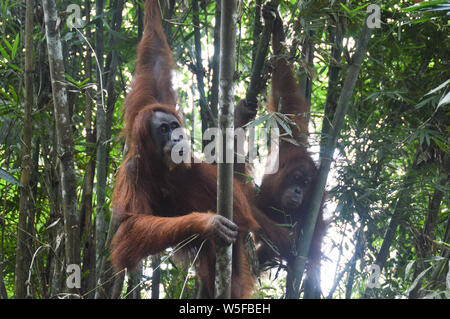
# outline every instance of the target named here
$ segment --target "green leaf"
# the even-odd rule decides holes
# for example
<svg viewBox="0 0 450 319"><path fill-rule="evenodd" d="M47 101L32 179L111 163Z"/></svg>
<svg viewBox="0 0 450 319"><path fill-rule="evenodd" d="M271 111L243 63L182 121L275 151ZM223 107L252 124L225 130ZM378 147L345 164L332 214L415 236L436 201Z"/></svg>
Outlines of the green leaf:
<svg viewBox="0 0 450 319"><path fill-rule="evenodd" d="M408 295L410 291L411 291L416 287L419 282L419 280L433 267L431 266L429 267L423 271L417 276L412 284L408 289L405 294Z"/></svg>
<svg viewBox="0 0 450 319"><path fill-rule="evenodd" d="M446 260L446 258L441 256L435 256L425 259L425 262L436 262L444 260Z"/></svg>
<svg viewBox="0 0 450 319"><path fill-rule="evenodd" d="M17 94L13 86L11 85L9 85L9 92L10 92L12 97L15 102L19 102L19 99Z"/></svg>
<svg viewBox="0 0 450 319"><path fill-rule="evenodd" d="M301 146L295 139L291 138L282 137L281 139L292 144L297 146Z"/></svg>
<svg viewBox="0 0 450 319"><path fill-rule="evenodd" d="M11 50L11 56L13 60L16 55L19 43L19 33L17 33L15 40L13 44L13 46Z"/></svg>
<svg viewBox="0 0 450 319"><path fill-rule="evenodd" d="M436 0L435 1L431 1L421 2L412 6L402 9L402 10L406 12L410 12L419 11L425 8L436 6L442 4L448 4L448 1Z"/></svg>
<svg viewBox="0 0 450 319"><path fill-rule="evenodd" d="M441 149L445 152L447 153L450 152L450 146L441 140L435 137L432 137L432 139L436 144Z"/></svg>
<svg viewBox="0 0 450 319"><path fill-rule="evenodd" d="M5 59L9 61L11 60L10 56L8 54L4 48L4 47L0 45L0 52Z"/></svg>
<svg viewBox="0 0 450 319"><path fill-rule="evenodd" d="M445 87L450 83L450 79L447 80L443 83L441 84L437 87L431 90L427 93L426 92L425 96L433 93L440 90Z"/></svg>
<svg viewBox="0 0 450 319"><path fill-rule="evenodd" d="M262 123L266 121L268 121L271 116L271 114L266 114L262 115L257 118L249 123L246 127L249 128L257 126Z"/></svg>
<svg viewBox="0 0 450 319"><path fill-rule="evenodd" d="M285 131L289 136L292 136L292 131L288 125L286 125L286 122L281 119L282 118L276 117L275 118L277 122Z"/></svg>
<svg viewBox="0 0 450 319"><path fill-rule="evenodd" d="M11 102L14 102L12 98L7 93L3 88L0 88L0 94L4 97Z"/></svg>
<svg viewBox="0 0 450 319"><path fill-rule="evenodd" d="M439 106L444 105L450 103L450 92L448 92L439 102L437 107L441 107Z"/></svg>
<svg viewBox="0 0 450 319"><path fill-rule="evenodd" d="M86 78L86 79L79 83L81 87L83 87L87 84L90 79L91 78Z"/></svg>
<svg viewBox="0 0 450 319"><path fill-rule="evenodd" d="M413 260L409 263L408 264L405 269L405 279L407 279L411 273L412 266L415 264L415 260Z"/></svg>
<svg viewBox="0 0 450 319"><path fill-rule="evenodd" d="M16 178L6 171L4 169L0 168L0 178L11 184L15 185L22 186L21 184Z"/></svg>
<svg viewBox="0 0 450 319"><path fill-rule="evenodd" d="M269 118L268 123L268 128L278 128L278 126L277 122L274 118L273 116Z"/></svg>
<svg viewBox="0 0 450 319"><path fill-rule="evenodd" d="M435 97L429 97L425 99L414 106L415 109L419 109L424 106L431 102L434 98Z"/></svg>
<svg viewBox="0 0 450 319"><path fill-rule="evenodd" d="M12 50L12 46L6 38L3 38L3 40L6 45L11 52Z"/></svg>
<svg viewBox="0 0 450 319"><path fill-rule="evenodd" d="M360 9L364 9L370 5L370 1L369 3L367 3L352 10L352 13L357 13L355 12L362 10Z"/></svg>
<svg viewBox="0 0 450 319"><path fill-rule="evenodd" d="M17 66L11 63L7 63L9 64L7 66L21 73L23 73L23 70Z"/></svg>
<svg viewBox="0 0 450 319"><path fill-rule="evenodd" d="M352 15L352 11L348 8L342 3L340 3L340 5L348 14Z"/></svg>

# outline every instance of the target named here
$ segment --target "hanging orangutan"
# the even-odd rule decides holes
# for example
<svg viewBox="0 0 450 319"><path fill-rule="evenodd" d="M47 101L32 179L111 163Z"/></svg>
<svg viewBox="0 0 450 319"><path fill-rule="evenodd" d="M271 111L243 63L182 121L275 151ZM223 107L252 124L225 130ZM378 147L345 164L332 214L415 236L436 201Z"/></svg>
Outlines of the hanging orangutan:
<svg viewBox="0 0 450 319"><path fill-rule="evenodd" d="M304 224L306 215L309 211L309 202L316 180L318 171L314 162L307 151L308 123L310 106L301 95L301 91L292 69L287 60L283 45L285 38L282 21L276 9L269 3L263 7L262 13L265 20L272 20L273 24L272 41L272 49L274 57L271 87L271 97L267 107L273 112L279 112L289 116L292 121L289 126L291 133L290 139L281 139L279 146L278 154L270 154L277 156L279 161L279 169L275 174L264 174L259 190L249 191L249 186L244 186L248 197L252 199L255 208L257 220L261 227L261 231L257 234L258 240L258 256L260 264L272 266L278 264L277 260L286 260L289 267L295 256L295 241ZM320 298L320 276L321 244L326 228L322 210L319 214L310 250L307 271L308 278L306 282L305 293L306 298ZM242 126L252 120L256 112L242 101L236 106L235 119L236 126ZM285 136L289 133L281 129L280 134ZM238 174L242 175L243 168Z"/></svg>
<svg viewBox="0 0 450 319"><path fill-rule="evenodd" d="M234 182L233 221L216 214L217 192L217 168L207 163L175 163L172 159L174 149L182 156L183 148L178 148L184 137L173 133L184 126L175 108L176 99L171 80L173 64L172 55L163 32L158 0L148 0L145 5L145 24L143 37L138 47L137 65L131 91L127 96L124 107L125 115L124 135L127 139L129 150L118 172L113 197L113 215L121 222L112 242L112 265L118 270L125 268L132 270L140 260L151 254L157 254L168 248L183 244L185 255L193 251L198 253L197 274L204 285L201 295L210 298L214 297L215 265L215 245L229 245L233 243L232 288L232 298L248 298L253 288L255 280L251 272L244 244L249 231L259 231L259 226L252 213L251 206L244 195L238 182Z"/></svg>

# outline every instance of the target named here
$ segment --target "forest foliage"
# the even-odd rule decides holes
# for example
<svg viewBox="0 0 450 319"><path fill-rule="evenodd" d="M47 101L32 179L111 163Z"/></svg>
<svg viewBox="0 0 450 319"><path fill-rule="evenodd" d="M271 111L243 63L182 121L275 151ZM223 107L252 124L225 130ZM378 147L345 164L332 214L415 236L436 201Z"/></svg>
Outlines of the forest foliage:
<svg viewBox="0 0 450 319"><path fill-rule="evenodd" d="M65 284L71 275L65 271L72 258L67 252L64 207L65 186L62 174L64 165L72 165L74 174L73 198L78 232L77 262L81 272L81 287L75 294L81 298L186 298L195 296L195 273L174 263L172 250L161 256L148 257L138 272L122 278L114 274L109 266L108 247L115 227L111 220L111 196L117 170L123 158L125 142L121 135L123 102L132 81L137 45L143 31L143 2L138 0L58 1L56 27L60 34L64 70L60 84L66 88L71 133L64 136L74 142L71 159L59 146L52 87L42 1L0 1L0 298L53 298L73 296ZM450 215L449 211L450 141L450 44L448 40L450 9L449 1L379 1L381 27L373 29L335 152L327 186L326 216L329 220L329 229L324 241L322 268L322 293L324 298L450 298ZM310 149L315 160L324 145L324 137L329 127L367 15L368 1L332 0L309 1L280 0L279 10L287 33L286 47L306 98L311 102ZM202 149L201 134L217 120L218 96L217 72L218 68L218 1L194 0L161 0L166 35L176 62L174 82L178 95L178 108L183 115L197 153ZM264 22L260 15L261 1L240 0L237 9L238 15L235 76L235 102L246 96ZM258 98L260 107L253 126L284 125L266 110L271 70L270 51L263 67ZM282 267L261 275L254 297L285 298L285 272ZM69 4L80 9L81 25L75 20ZM32 15L30 27L25 28L26 10ZM32 45L25 50L27 31ZM257 181L262 169L256 165ZM25 62L30 51L31 62Z"/></svg>

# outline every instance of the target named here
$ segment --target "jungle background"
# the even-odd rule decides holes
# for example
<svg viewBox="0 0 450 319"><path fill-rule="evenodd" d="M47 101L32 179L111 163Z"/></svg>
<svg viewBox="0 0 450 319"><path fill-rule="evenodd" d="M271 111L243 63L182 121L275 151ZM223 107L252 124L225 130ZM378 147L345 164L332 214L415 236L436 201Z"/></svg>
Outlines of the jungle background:
<svg viewBox="0 0 450 319"><path fill-rule="evenodd" d="M66 290L67 266L75 260L81 271L81 287L75 294L80 298L186 298L195 296L195 271L177 266L172 259L173 250L147 259L136 273L118 276L109 268L108 249L114 227L111 218L111 196L117 170L123 158L124 141L121 135L123 102L131 83L136 57L136 46L143 31L143 2L116 0L56 1L64 70L60 84L66 88L70 130L62 146L57 138L59 119L53 99L42 1L1 0L0 8L0 298L61 298L74 297ZM323 247L322 275L322 298L446 298L450 297L449 128L450 78L449 1L383 1L379 4L381 25L373 30L337 146L327 188L326 216L330 225ZM346 0L312 1L280 0L279 10L287 35L286 45L306 99L311 102L310 149L316 161L322 146L321 138L327 132L371 2ZM166 35L176 61L174 80L179 99L178 107L184 116L196 151L201 152L201 134L217 118L220 1L190 0L161 0ZM270 48L257 80L251 76L264 25L259 9L266 2L241 0L238 5L236 84L236 101L246 96L250 81L259 81L259 112L253 126L275 125L265 109L270 88ZM282 266L260 275L254 298L285 298L285 272ZM67 253L67 230L64 223L76 224L74 257ZM71 167L74 178L71 188L63 180L63 167ZM61 198L72 193L72 221L65 212L67 203ZM80 8L81 24L74 20L69 4Z"/></svg>

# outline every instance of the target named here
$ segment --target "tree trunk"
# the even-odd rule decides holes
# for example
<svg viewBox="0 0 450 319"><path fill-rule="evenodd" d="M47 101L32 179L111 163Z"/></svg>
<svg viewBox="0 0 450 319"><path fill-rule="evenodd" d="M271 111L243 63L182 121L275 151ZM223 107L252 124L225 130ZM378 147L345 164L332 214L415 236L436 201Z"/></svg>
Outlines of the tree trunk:
<svg viewBox="0 0 450 319"><path fill-rule="evenodd" d="M152 256L152 267L153 271L152 276L151 297L151 299L159 299L160 297L159 288L161 276L161 270L160 266L161 262L161 258L160 257L155 255L156 256Z"/></svg>
<svg viewBox="0 0 450 319"><path fill-rule="evenodd" d="M112 118L117 97L114 87L115 87L117 70L119 59L119 52L115 49L108 55L105 73L108 75L106 83L107 97L108 95L106 110L104 106L99 107L97 111L98 122L97 129L97 202L96 236L97 263L97 283L100 284L104 283L108 280L107 276L114 274L107 260L109 256L109 246L111 239L117 228L113 229L115 220L111 217L108 234L106 231L106 186L109 163L109 141L111 134ZM122 15L124 0L115 0L111 5L111 10L115 11L111 24L114 31L119 33L122 22ZM112 33L110 43L114 49L118 43L118 38ZM103 288L96 291L95 298L99 298L112 297L112 295L102 296L101 291L105 291ZM120 282L123 282L123 276L121 276Z"/></svg>
<svg viewBox="0 0 450 319"><path fill-rule="evenodd" d="M200 0L192 0L192 4L194 31L195 57L195 72L197 79L197 84L199 96L199 100L202 128L202 134L210 127L215 127L214 115L213 115L209 105L208 104L206 99L205 90L204 77L205 71L202 64L202 57L201 36L200 32L199 3ZM203 143L207 143L204 140Z"/></svg>
<svg viewBox="0 0 450 319"><path fill-rule="evenodd" d="M322 126L320 146L321 146L321 154L326 146L327 138L335 112L337 106L338 94L338 87L340 67L339 63L340 61L341 53L342 39L340 31L340 25L338 20L335 28L331 27L330 34L332 47L331 52L331 58L329 64L328 80L328 84L326 100L324 110L324 117Z"/></svg>
<svg viewBox="0 0 450 319"><path fill-rule="evenodd" d="M27 276L31 261L30 248L31 241L29 229L27 225L31 224L30 219L32 215L30 207L32 203L30 183L31 169L32 118L33 94L33 33L33 1L27 0L26 5L25 30L25 89L26 95L25 99L24 122L22 152L22 169L20 181L21 182L19 208L19 220L17 232L16 269L15 267L15 298L21 299L27 297L26 284Z"/></svg>
<svg viewBox="0 0 450 319"><path fill-rule="evenodd" d="M221 4L221 0L216 0L215 15L214 38L214 54L212 58L211 66L212 72L212 80L211 87L209 95L209 103L211 112L214 114L214 118L217 119L218 109L218 104L219 82L219 73L220 51L220 38Z"/></svg>
<svg viewBox="0 0 450 319"><path fill-rule="evenodd" d="M222 1L221 32L221 53L219 79L219 128L221 131L223 144L222 153L223 151L222 161L218 163L218 184L217 213L231 220L233 216L233 160L227 157L228 150L234 151L234 133L227 139L227 131L233 133L234 109L234 81L235 59L236 37L236 0ZM222 299L229 299L231 295L232 253L232 245L224 247L217 247L216 262L216 290L215 297Z"/></svg>
<svg viewBox="0 0 450 319"><path fill-rule="evenodd" d="M314 56L314 44L312 40L314 33L313 31L306 28L306 33L307 35L302 46L302 54L304 62L307 66L304 70L305 72L301 73L299 78L300 88L300 95L304 96L305 100L309 105L311 104L312 88L312 76L305 70L312 69ZM307 113L309 114L305 114L305 123L309 123L310 117L310 112ZM303 18L301 18L305 20L304 25L309 25L309 21ZM321 272L320 271L320 268L317 268L317 271ZM318 276L320 277L320 272Z"/></svg>
<svg viewBox="0 0 450 319"><path fill-rule="evenodd" d="M96 189L97 202L95 224L95 240L96 262L96 278L97 284L100 284L101 271L101 264L104 252L106 233L105 199L106 171L106 148L104 144L106 140L106 106L104 103L104 72L104 52L103 29L103 23L102 19L98 19L96 23L96 55L98 64L96 68L97 74L97 84L98 88L97 97L97 112L96 116L97 142L96 167L97 182ZM104 11L104 0L98 0L96 3L96 11L97 15L102 15ZM98 296L98 289L95 294L96 299Z"/></svg>
<svg viewBox="0 0 450 319"><path fill-rule="evenodd" d="M43 5L46 35L51 79L57 136L57 150L60 163L62 198L62 205L64 217L65 247L65 256L67 265L73 264L80 265L80 251L79 226L77 210L76 183L76 177L74 169L74 144L70 122L64 75L64 68L60 35L56 27L58 14L56 8L56 4L54 0L43 0ZM68 292L76 292L70 288Z"/></svg>
<svg viewBox="0 0 450 319"><path fill-rule="evenodd" d="M108 298L115 299L120 296L121 288L119 292L118 289L114 289L114 287L122 287L124 279L124 272L123 270L118 273L112 268L111 261L108 254L103 257L101 261L101 269L100 276L98 280L98 289L96 290L95 299L104 298ZM105 251L110 246L112 239L118 228L119 224L115 218L111 218L109 223L108 234L105 243Z"/></svg>
<svg viewBox="0 0 450 319"><path fill-rule="evenodd" d="M137 266L135 271L131 273L128 273L128 284L127 288L126 299L140 299L141 295L141 283L143 272L143 261L140 261ZM153 288L152 289L152 299L154 299L153 296Z"/></svg>
<svg viewBox="0 0 450 319"><path fill-rule="evenodd" d="M261 84L263 81L261 80L262 72L268 51L270 41L272 33L273 27L273 21L266 21L260 39L253 63L252 68L252 72L249 86L247 90L246 97L246 103L249 108L257 108L257 96L262 89ZM277 8L281 0L273 0L271 2L274 7Z"/></svg>
<svg viewBox="0 0 450 319"><path fill-rule="evenodd" d="M43 125L41 125L40 136L42 148L42 157L44 160L44 167L42 179L44 180L45 190L46 196L49 200L50 212L50 217L48 221L46 241L50 244L52 253L48 255L46 274L47 281L49 286L48 297L52 298L58 294L61 290L62 282L62 277L64 262L64 226L64 217L62 213L61 196L61 190L59 174L57 173L56 154L57 144L55 134L50 134L48 127L51 127L51 131L55 131L54 126L51 126L48 120L44 119Z"/></svg>
<svg viewBox="0 0 450 319"><path fill-rule="evenodd" d="M94 231L92 223L93 207L92 203L93 195L93 185L95 173L96 145L95 130L92 126L93 118L93 107L94 93L91 88L87 88L85 94L85 118L86 140L86 153L89 160L86 165L80 206L80 235L82 240L83 254L83 265L82 272L84 276L82 283L82 292L84 298L93 298L94 295L93 290L95 286L95 244ZM86 78L92 79L92 57L91 50L88 48L86 52L85 64ZM87 0L85 10L86 23L89 24L90 20L90 1ZM91 36L90 28L86 28L86 39L90 40Z"/></svg>
<svg viewBox="0 0 450 319"><path fill-rule="evenodd" d="M10 186L6 184L3 194L4 198L2 198L3 202L3 207L2 214L0 218L1 231L0 242L0 299L8 299L8 293L7 293L3 278L3 274L5 262L4 253L5 244L5 240L6 212L8 195ZM4 156L5 160L5 167L9 167L11 154L11 148L5 152Z"/></svg>
<svg viewBox="0 0 450 319"><path fill-rule="evenodd" d="M261 0L256 0L255 3L254 15L253 34L253 38L252 59L252 67L253 69L253 64L256 59L257 50L258 46L257 43L257 39L260 39L261 34L263 29L263 27L261 19L261 10L263 1Z"/></svg>

